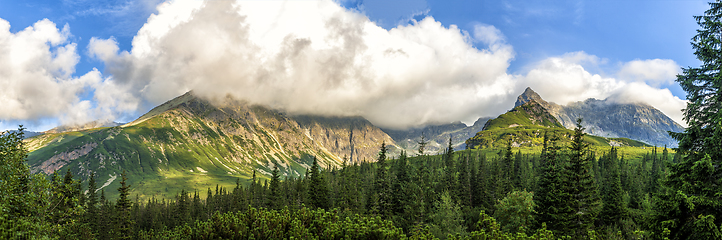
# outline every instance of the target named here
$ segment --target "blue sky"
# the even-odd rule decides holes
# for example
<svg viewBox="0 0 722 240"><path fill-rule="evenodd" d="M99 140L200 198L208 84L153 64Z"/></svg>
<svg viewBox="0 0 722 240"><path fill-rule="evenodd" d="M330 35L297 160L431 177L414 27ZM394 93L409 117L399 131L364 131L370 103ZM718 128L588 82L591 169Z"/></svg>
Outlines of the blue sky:
<svg viewBox="0 0 722 240"><path fill-rule="evenodd" d="M679 122L682 116L667 105L672 101L678 109L685 94L673 80L673 74L650 72L663 68L650 66L698 66L689 42L698 27L691 16L701 14L709 7L705 1L659 1L645 0L623 1L444 1L405 0L395 1L372 0L335 2L347 10L326 7L319 12L335 12L347 17L364 16L393 36L396 26L417 26L419 31L435 31L431 23L439 23L442 30L458 33L477 55L467 56L462 59L497 59L483 66L499 63L499 67L477 72L470 70L451 74L447 77L469 76L450 83L454 89L472 86L477 91L466 93L476 96L467 102L456 102L445 97L431 97L442 93L426 89L419 94L402 95L403 100L377 98L346 98L347 103L323 109L328 99L307 99L301 94L305 107L292 106L298 99L263 98L243 92L231 92L233 96L257 99L259 103L274 105L292 112L330 114L352 114L364 116L381 125L393 125L378 113L396 109L412 117L404 118L398 128L428 123L461 120L468 123L479 117L496 115L513 105L513 100L526 85L539 86L541 96L560 102L594 97L599 98L634 95L619 89L635 86L651 95L661 95L664 89L672 95L647 101ZM1 108L6 114L0 114L0 129L9 129L21 123L36 131L46 130L58 124L91 120L103 116L112 116L112 121L131 121L152 107L184 91L194 89L200 92L211 92L217 89L198 90L196 80L183 79L176 82L155 80L172 70L145 75L130 67L145 63L123 58L123 53L136 54L131 43L153 14L172 16L171 6L162 14L156 7L162 1L101 1L79 0L47 1L16 1L0 0L0 18L10 23L9 33L19 36L22 31L44 19L54 24L62 39L57 45L45 39L50 58L57 57L58 48L74 44L75 61L63 63L75 70L70 74L51 75L48 80L59 86L73 85L78 87L56 93L60 96L55 103L61 110L54 112L42 107L27 105L35 98L39 102L54 100L44 98L50 93L19 97L0 97L0 105L11 105L11 101L35 110L22 114L10 114L12 108ZM579 88L597 87L594 91L562 93L543 88L544 84L558 82L554 75L574 82L573 75L588 78L590 83ZM376 76L394 76L393 83L409 81L430 82L438 80L420 78L406 71L384 70ZM128 104L109 103L97 94L108 90L112 87L127 92L112 92L118 96L132 96L121 100ZM365 82L352 76L340 82L359 81L359 85L349 86L317 94L330 94L341 91L353 91ZM407 31L402 38L433 48L438 40L417 40ZM147 92L164 84L182 86L169 92ZM266 23L259 17L248 17L254 21L245 21L253 30ZM19 86L30 80L5 79L10 88L24 89ZM482 96L487 90L501 92L494 101ZM240 9L266 9L247 2L240 2ZM163 50L163 44L195 44L163 41L149 45ZM440 68L431 74L443 78L449 69ZM277 49L277 45L256 44L249 45L264 49ZM372 89L382 96L391 89L380 87ZM488 80L474 79L488 72L495 72ZM225 88L244 85L225 81L220 84ZM229 25L228 20L208 19L216 24ZM269 91L285 89L274 85L262 89ZM425 18L432 19L427 28L420 27ZM304 30L293 29L295 36L305 36ZM419 98L431 99L432 103L418 103ZM297 11L292 17L310 18ZM144 83L136 83L134 78L148 78ZM314 33L309 29L308 38L315 42ZM444 109L450 104L458 106L458 110ZM295 2L300 5L314 5L307 1ZM400 67L421 66L414 62ZM373 36L367 26L363 34ZM603 83L616 84L617 88L607 87ZM21 74L2 76L0 78L13 78ZM88 110L95 114L78 114ZM260 63L259 68L268 69L266 65ZM473 65L464 66L471 69L480 67ZM182 5L176 1L167 5ZM493 36L490 41L483 36Z"/></svg>

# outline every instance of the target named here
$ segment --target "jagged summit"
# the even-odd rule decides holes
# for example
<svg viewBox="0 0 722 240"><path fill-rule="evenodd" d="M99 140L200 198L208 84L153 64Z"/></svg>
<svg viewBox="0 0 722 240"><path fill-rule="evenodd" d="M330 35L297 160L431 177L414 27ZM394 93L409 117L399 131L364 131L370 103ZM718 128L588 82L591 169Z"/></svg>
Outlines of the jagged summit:
<svg viewBox="0 0 722 240"><path fill-rule="evenodd" d="M540 105L545 106L548 104L546 101L541 98L541 96L534 91L529 87L527 87L524 92L520 95L518 97L515 103L515 108L521 106L530 101L533 100L540 104Z"/></svg>
<svg viewBox="0 0 722 240"><path fill-rule="evenodd" d="M539 104L567 129L571 129L575 127L577 117L583 119L582 125L586 128L585 132L593 135L616 138L620 137L633 139L660 146L665 145L673 147L677 147L677 141L669 136L668 131L677 132L683 131L682 127L656 108L643 103L618 103L608 99L600 100L590 98L583 101L573 102L566 105L561 105L543 100L541 96L528 87L519 95L515 104L515 108L533 101Z"/></svg>

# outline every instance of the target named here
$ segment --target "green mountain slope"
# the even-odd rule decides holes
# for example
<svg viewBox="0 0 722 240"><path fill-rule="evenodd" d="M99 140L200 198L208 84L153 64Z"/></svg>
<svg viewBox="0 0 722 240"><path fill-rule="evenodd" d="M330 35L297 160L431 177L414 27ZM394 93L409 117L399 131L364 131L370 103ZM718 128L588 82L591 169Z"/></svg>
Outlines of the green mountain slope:
<svg viewBox="0 0 722 240"><path fill-rule="evenodd" d="M559 137L562 142L569 142L574 131L565 128L543 107L534 99L530 99L524 103L501 115L494 119L487 121L483 129L474 136L466 140L467 149L492 148L499 148L505 146L510 142L515 147L533 147L542 145L545 132ZM650 146L644 143L624 138L607 138L590 135L586 135L585 140L595 146Z"/></svg>
<svg viewBox="0 0 722 240"><path fill-rule="evenodd" d="M298 116L299 121L281 112L231 99L211 103L187 93L152 110L135 121L122 126L92 129L80 131L46 134L25 140L31 151L28 157L28 162L36 172L41 171L47 174L68 169L75 175L87 179L92 171L96 174L98 185L106 188L106 192L113 197L119 184L119 175L124 170L128 172L129 182L140 197L156 196L169 198L173 196L182 189L204 191L209 187L213 188L217 183L234 184L236 179L249 180L255 170L260 178L266 178L276 165L284 176L302 176L316 155L323 167L339 166L344 155L353 156L354 161L375 159L376 150L382 141L394 145L392 138L362 118L338 118L334 121L321 117Z"/></svg>
<svg viewBox="0 0 722 240"><path fill-rule="evenodd" d="M659 110L646 104L640 103L621 103L608 99L603 100L591 99L570 103L566 105L561 105L543 100L539 95L529 87L517 99L515 106L520 106L532 100L537 102L559 121L563 126L569 129L574 128L577 118L584 118L582 125L586 128L585 132L594 135L615 138L628 138L659 146L677 147L677 141L670 136L667 132L683 132L683 128Z"/></svg>
<svg viewBox="0 0 722 240"><path fill-rule="evenodd" d="M555 117L550 114L540 104L533 100L532 100L522 105L518 106L494 119L487 121L483 129L481 130L491 130L507 128L512 128L518 126L535 126L552 127L563 128L563 126L557 121Z"/></svg>

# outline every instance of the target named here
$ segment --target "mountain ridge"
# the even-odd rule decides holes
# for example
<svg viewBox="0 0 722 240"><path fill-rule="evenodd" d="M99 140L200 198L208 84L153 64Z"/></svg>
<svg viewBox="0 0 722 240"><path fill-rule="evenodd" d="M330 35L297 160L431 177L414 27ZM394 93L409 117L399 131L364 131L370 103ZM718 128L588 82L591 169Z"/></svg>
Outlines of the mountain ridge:
<svg viewBox="0 0 722 240"><path fill-rule="evenodd" d="M677 147L677 141L670 136L667 131L678 132L684 131L683 127L654 107L640 103L618 103L609 99L601 100L590 98L583 101L578 101L565 105L561 105L543 100L541 96L528 87L517 99L515 106L519 105L532 100L537 102L559 121L565 128L570 129L575 127L577 118L583 118L582 126L586 128L584 132L602 137L617 138L627 138L642 141L651 145L660 146Z"/></svg>
<svg viewBox="0 0 722 240"><path fill-rule="evenodd" d="M291 116L279 111L228 98L217 102L211 102L187 93L158 106L131 123L115 127L90 129L78 131L46 134L26 140L31 150L27 162L35 172L43 172L47 174L68 169L75 175L87 180L91 172L95 173L97 181L111 188L119 186L117 178L122 170L128 171L129 181L143 196L160 195L167 197L183 189L203 189L214 186L217 182L234 183L238 178L248 181L258 171L260 178L268 178L272 170L278 166L281 175L288 177L302 177L316 157L323 168L339 167L344 160L343 154L352 155L348 162L375 161L378 149L382 141L392 148L396 146L392 138L363 118L355 117L342 117L334 118ZM168 186L162 190L158 186Z"/></svg>

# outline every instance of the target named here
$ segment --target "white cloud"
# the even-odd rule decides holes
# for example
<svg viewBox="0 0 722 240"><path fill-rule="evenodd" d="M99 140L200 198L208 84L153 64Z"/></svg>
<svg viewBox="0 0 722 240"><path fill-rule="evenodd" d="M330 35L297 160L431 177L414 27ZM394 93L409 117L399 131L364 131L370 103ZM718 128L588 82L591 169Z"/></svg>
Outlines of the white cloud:
<svg viewBox="0 0 722 240"><path fill-rule="evenodd" d="M655 86L651 86L643 81L630 80L629 78L614 78L592 73L583 66L586 65L597 66L607 62L597 57L580 52L566 54L560 57L553 57L543 60L534 67L525 76L519 76L519 86L529 85L546 100L562 104L584 100L588 98L607 99L622 103L644 103L657 108L679 124L685 126L681 109L685 107L687 102L675 96L667 89L661 89ZM673 61L669 60L658 61L654 60L644 61L636 60L631 62L621 64L622 68L621 72L626 72L629 66L640 66L639 63L652 63L665 62L661 65L675 65ZM647 68L649 74L653 74L655 68ZM663 76L666 70L661 68L659 76ZM644 69L640 67L635 69Z"/></svg>
<svg viewBox="0 0 722 240"><path fill-rule="evenodd" d="M503 34L494 26L477 24L470 34L454 25L446 27L431 17L406 25L387 30L378 26L361 13L349 10L329 1L172 1L160 4L134 38L131 51L121 51L115 39L91 39L87 47L91 57L104 61L106 78L96 69L79 77L73 77L74 69L79 60L75 43L68 42L69 26L60 30L50 21L44 20L18 33L9 33L9 23L0 19L0 85L9 87L0 94L0 120L58 118L64 123L80 123L101 117L112 118L133 116L190 90L211 99L230 95L291 112L333 115L362 115L379 126L400 128L428 123L463 121L469 124L481 116L495 116L511 108L517 95L529 85L548 100L563 104L588 98L610 98L622 102L644 102L658 108L680 123L683 101L653 84L668 80L671 60L637 60L622 64L616 78L593 72L609 61L580 51L539 61L524 75L511 75L506 72L515 55L512 46L505 42ZM486 44L483 48L473 47L474 42Z"/></svg>
<svg viewBox="0 0 722 240"><path fill-rule="evenodd" d="M98 40L89 48L91 53L104 61L116 84L126 86L129 94L154 106L191 89L208 97L231 95L255 102L285 109L293 113L309 113L339 115L360 114L377 124L388 127L401 127L432 122L448 122L460 119L471 121L488 111L503 112L497 103L510 95L513 83L506 70L513 56L513 48L499 41L502 37L497 29L490 27L475 29L475 36L485 36L490 40L488 49L475 49L469 34L453 25L447 28L430 17L411 25L384 30L359 13L347 10L330 1L277 2L273 1L242 2L212 1L199 4L179 1L162 4L135 38L131 52L121 52L111 56L106 53L115 51L112 40Z"/></svg>
<svg viewBox="0 0 722 240"><path fill-rule="evenodd" d="M616 90L622 87L625 84L613 78L604 77L598 74L593 74L583 67L583 64L597 64L602 61L598 57L581 52L575 52L566 54L560 57L551 57L540 62L524 76L520 79L523 85L527 85L536 91L547 100L561 104L565 104L590 98L604 99Z"/></svg>
<svg viewBox="0 0 722 240"><path fill-rule="evenodd" d="M645 103L658 109L681 125L686 127L688 125L683 120L683 115L682 111L686 106L687 102L673 95L669 89L661 89L647 85L646 83L638 82L632 82L627 84L622 88L612 94L609 99L622 103L631 103L640 102Z"/></svg>
<svg viewBox="0 0 722 240"><path fill-rule="evenodd" d="M481 24L476 24L474 27L474 35L475 39L480 41L489 45L493 45L505 41L505 38L499 29L491 25Z"/></svg>
<svg viewBox="0 0 722 240"><path fill-rule="evenodd" d="M658 86L662 84L670 84L676 79L676 75L680 72L681 67L672 60L668 59L649 59L647 60L635 60L623 64L618 74L620 78L635 81L645 82L654 86Z"/></svg>
<svg viewBox="0 0 722 240"><path fill-rule="evenodd" d="M4 86L0 95L0 119L13 121L13 120L36 119L52 117L60 117L62 121L90 120L84 115L76 115L79 111L88 112L89 103L80 100L79 95L83 94L88 86L100 81L100 73L96 70L79 77L71 77L79 60L76 50L76 44L66 41L71 34L67 25L62 30L58 29L54 23L46 19L37 22L33 25L15 33L9 32L10 24L6 21L0 18L0 86Z"/></svg>

